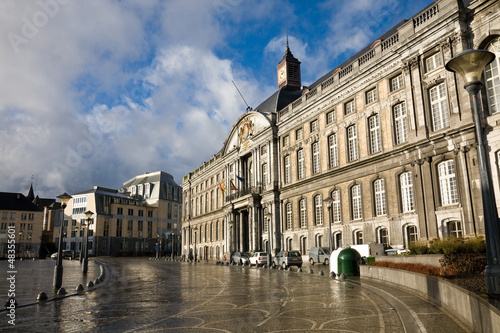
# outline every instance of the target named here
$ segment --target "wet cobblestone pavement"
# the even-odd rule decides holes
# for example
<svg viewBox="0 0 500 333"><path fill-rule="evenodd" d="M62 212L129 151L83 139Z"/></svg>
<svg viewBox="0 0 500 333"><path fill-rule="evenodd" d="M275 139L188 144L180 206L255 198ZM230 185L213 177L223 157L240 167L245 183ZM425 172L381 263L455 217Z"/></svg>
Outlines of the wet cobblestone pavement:
<svg viewBox="0 0 500 333"><path fill-rule="evenodd" d="M145 258L99 258L109 269L105 282L81 295L17 309L15 332L81 332L85 331L128 332L299 332L317 331L324 332L468 332L467 328L440 308L415 295L389 285L372 280L358 279L347 283L332 279L328 276L326 266L314 266L314 274L308 274L308 266L302 273L237 266L221 266L214 263L191 263L149 260ZM3 318L0 324L0 331L8 328L5 312L0 312ZM324 270L325 276L318 275L320 269Z"/></svg>

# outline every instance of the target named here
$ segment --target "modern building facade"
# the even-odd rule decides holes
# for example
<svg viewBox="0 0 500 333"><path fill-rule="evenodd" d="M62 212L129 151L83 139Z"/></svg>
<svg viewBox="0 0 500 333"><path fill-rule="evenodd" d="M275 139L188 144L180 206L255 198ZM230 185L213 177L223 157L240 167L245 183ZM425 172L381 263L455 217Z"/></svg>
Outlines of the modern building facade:
<svg viewBox="0 0 500 333"><path fill-rule="evenodd" d="M404 20L359 52L307 87L301 85L300 64L287 47L283 58L277 66L278 90L256 108L243 114L234 124L220 152L183 178L183 253L219 259L233 251L280 250L299 250L305 255L312 246L328 246L330 239L334 248L353 244L380 243L392 248L407 248L410 243L438 238L484 235L484 226L475 136L471 100L460 77L443 68L447 61L467 48L486 49L498 56L485 70L483 77L485 86L481 92L484 128L496 202L500 206L499 164L500 148L500 1L437 0L408 20Z"/></svg>
<svg viewBox="0 0 500 333"><path fill-rule="evenodd" d="M121 188L117 190L96 186L92 189L74 194L65 209L64 216L64 249L73 250L78 254L82 251L84 239L88 233L90 255L134 256L141 255L155 255L180 254L181 191L171 175L161 171L136 176L125 182ZM94 214L87 224L85 212L91 210ZM56 245L59 231L55 231Z"/></svg>

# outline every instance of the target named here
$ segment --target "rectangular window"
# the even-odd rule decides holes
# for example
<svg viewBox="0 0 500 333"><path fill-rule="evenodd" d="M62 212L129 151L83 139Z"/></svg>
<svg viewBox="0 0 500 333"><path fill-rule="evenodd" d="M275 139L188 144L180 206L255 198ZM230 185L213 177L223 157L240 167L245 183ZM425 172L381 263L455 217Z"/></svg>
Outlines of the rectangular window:
<svg viewBox="0 0 500 333"><path fill-rule="evenodd" d="M127 237L132 237L133 235L133 220L128 220L127 227Z"/></svg>
<svg viewBox="0 0 500 333"><path fill-rule="evenodd" d="M319 142L316 142L312 144L312 160L313 174L316 174L320 172L320 159Z"/></svg>
<svg viewBox="0 0 500 333"><path fill-rule="evenodd" d="M303 129L301 128L299 129L297 129L296 132L296 140L300 140L304 138Z"/></svg>
<svg viewBox="0 0 500 333"><path fill-rule="evenodd" d="M134 214L133 210L134 211L133 209L128 209L128 214L129 216L133 216Z"/></svg>
<svg viewBox="0 0 500 333"><path fill-rule="evenodd" d="M347 115L353 113L355 109L354 108L354 100L353 100L346 102L344 105L344 114Z"/></svg>
<svg viewBox="0 0 500 333"><path fill-rule="evenodd" d="M355 185L351 188L352 208L352 212L353 220L361 219L362 217L361 196L361 186L359 185Z"/></svg>
<svg viewBox="0 0 500 333"><path fill-rule="evenodd" d="M458 194L457 190L455 173L454 160L448 160L438 164L439 181L440 185L441 199L442 206L451 205L458 203Z"/></svg>
<svg viewBox="0 0 500 333"><path fill-rule="evenodd" d="M379 179L374 182L375 206L375 215L378 216L382 216L386 215L386 202L385 187L385 183L383 179Z"/></svg>
<svg viewBox="0 0 500 333"><path fill-rule="evenodd" d="M319 129L318 120L315 120L310 123L310 132L314 132L318 130Z"/></svg>
<svg viewBox="0 0 500 333"><path fill-rule="evenodd" d="M284 136L283 139L283 147L288 147L290 143L288 134L287 136Z"/></svg>
<svg viewBox="0 0 500 333"><path fill-rule="evenodd" d="M428 72L432 71L437 68L443 65L442 58L439 52L438 52L425 59L426 72Z"/></svg>
<svg viewBox="0 0 500 333"><path fill-rule="evenodd" d="M337 134L335 133L328 137L328 149L329 167L332 168L338 166L338 151L337 138Z"/></svg>
<svg viewBox="0 0 500 333"><path fill-rule="evenodd" d="M305 150L301 149L297 151L297 157L298 173L298 177L299 179L303 179L305 176L305 168L304 151Z"/></svg>
<svg viewBox="0 0 500 333"><path fill-rule="evenodd" d="M327 124L329 124L333 123L336 119L335 114L335 110L331 110L333 111L328 112L326 115Z"/></svg>
<svg viewBox="0 0 500 333"><path fill-rule="evenodd" d="M117 215L123 215L123 208L119 207L117 209Z"/></svg>
<svg viewBox="0 0 500 333"><path fill-rule="evenodd" d="M358 151L357 136L357 132L356 125L352 125L347 128L348 146L348 161L353 161L357 159L358 159Z"/></svg>
<svg viewBox="0 0 500 333"><path fill-rule="evenodd" d="M400 103L393 106L394 130L395 128L395 141L396 145L401 144L407 142L408 138L407 114L404 103Z"/></svg>
<svg viewBox="0 0 500 333"><path fill-rule="evenodd" d="M286 184L290 183L291 179L291 170L290 155L286 155L284 159L284 183Z"/></svg>
<svg viewBox="0 0 500 333"><path fill-rule="evenodd" d="M147 238L152 238L152 237L153 222L152 221L148 221L148 224L147 229L148 227L147 234Z"/></svg>
<svg viewBox="0 0 500 333"><path fill-rule="evenodd" d="M262 147L261 145L261 155L263 155L267 154L267 147L268 147L267 145L263 145Z"/></svg>
<svg viewBox="0 0 500 333"><path fill-rule="evenodd" d="M447 105L447 98L445 89L445 85L446 84L442 83L438 85L433 87L429 91L431 107L431 113L433 129L435 131L445 128L449 126L449 117Z"/></svg>
<svg viewBox="0 0 500 333"><path fill-rule="evenodd" d="M150 199L150 184L148 183L146 184L145 185L145 189L144 198L148 199L149 197Z"/></svg>
<svg viewBox="0 0 500 333"><path fill-rule="evenodd" d="M390 80L390 87L391 91L395 91L403 87L403 76L404 75L400 74Z"/></svg>
<svg viewBox="0 0 500 333"><path fill-rule="evenodd" d="M377 92L376 88L375 88L366 92L366 104L369 104L375 102L377 99Z"/></svg>
<svg viewBox="0 0 500 333"><path fill-rule="evenodd" d="M109 218L105 218L104 221L103 231L103 235L104 237L108 237L109 235Z"/></svg>
<svg viewBox="0 0 500 333"><path fill-rule="evenodd" d="M301 228L306 228L307 226L307 212L306 201L307 200L303 199L299 201L300 211L300 222Z"/></svg>
<svg viewBox="0 0 500 333"><path fill-rule="evenodd" d="M122 237L122 219L117 219L116 228L116 237Z"/></svg>
<svg viewBox="0 0 500 333"><path fill-rule="evenodd" d="M375 115L368 118L370 145L370 150L371 154L379 152L382 150L381 139L381 133L379 115Z"/></svg>
<svg viewBox="0 0 500 333"><path fill-rule="evenodd" d="M139 185L138 186L138 194L139 196L143 196L143 185L141 184Z"/></svg>
<svg viewBox="0 0 500 333"><path fill-rule="evenodd" d="M414 211L414 195L412 177L412 172L406 172L400 175L401 196L402 200L402 206L403 212L409 212Z"/></svg>

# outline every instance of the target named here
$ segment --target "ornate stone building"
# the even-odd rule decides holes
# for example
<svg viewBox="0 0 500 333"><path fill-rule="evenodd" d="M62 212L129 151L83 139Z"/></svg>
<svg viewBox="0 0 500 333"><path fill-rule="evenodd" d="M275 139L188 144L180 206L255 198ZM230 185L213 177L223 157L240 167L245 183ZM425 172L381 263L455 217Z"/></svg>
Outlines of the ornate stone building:
<svg viewBox="0 0 500 333"><path fill-rule="evenodd" d="M481 92L485 133L495 194L500 199L498 163L500 156L500 78L500 6L498 1L437 0L409 20L404 20L352 57L307 87L300 85L300 61L294 58L288 47L278 66L278 90L254 110L247 111L235 123L220 152L183 178L183 254L189 254L196 247L198 256L219 259L233 251L295 249L305 255L311 246L328 246L330 235L334 247L365 243L381 243L392 248L407 248L411 242L446 237L467 237L484 234L484 227L474 126L470 99L459 76L445 70L444 65L455 55L469 48L487 49L497 54L497 59L487 67L483 76L485 87Z"/></svg>

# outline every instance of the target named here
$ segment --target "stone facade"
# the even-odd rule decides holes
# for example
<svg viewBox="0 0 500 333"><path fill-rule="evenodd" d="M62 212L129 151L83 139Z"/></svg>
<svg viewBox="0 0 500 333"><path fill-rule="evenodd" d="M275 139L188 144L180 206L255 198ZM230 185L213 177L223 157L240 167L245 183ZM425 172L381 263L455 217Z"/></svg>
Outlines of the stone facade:
<svg viewBox="0 0 500 333"><path fill-rule="evenodd" d="M459 77L443 68L452 57L469 48L489 49L500 57L500 6L498 1L437 0L408 21L403 21L361 51L308 87L282 87L258 107L242 115L235 124L221 151L183 179L183 254L193 253L196 244L196 253L203 258L221 258L233 251L280 250L300 250L304 255L313 246L328 247L330 234L333 248L362 243L382 243L388 247L405 248L412 242L453 236L466 237L484 234L484 227L474 125L470 99ZM497 61L486 68L496 75L481 92L485 131L495 194L499 199L500 117L500 87ZM285 62L290 51L288 47L277 69L283 68ZM278 72L278 80L284 82L283 73Z"/></svg>

